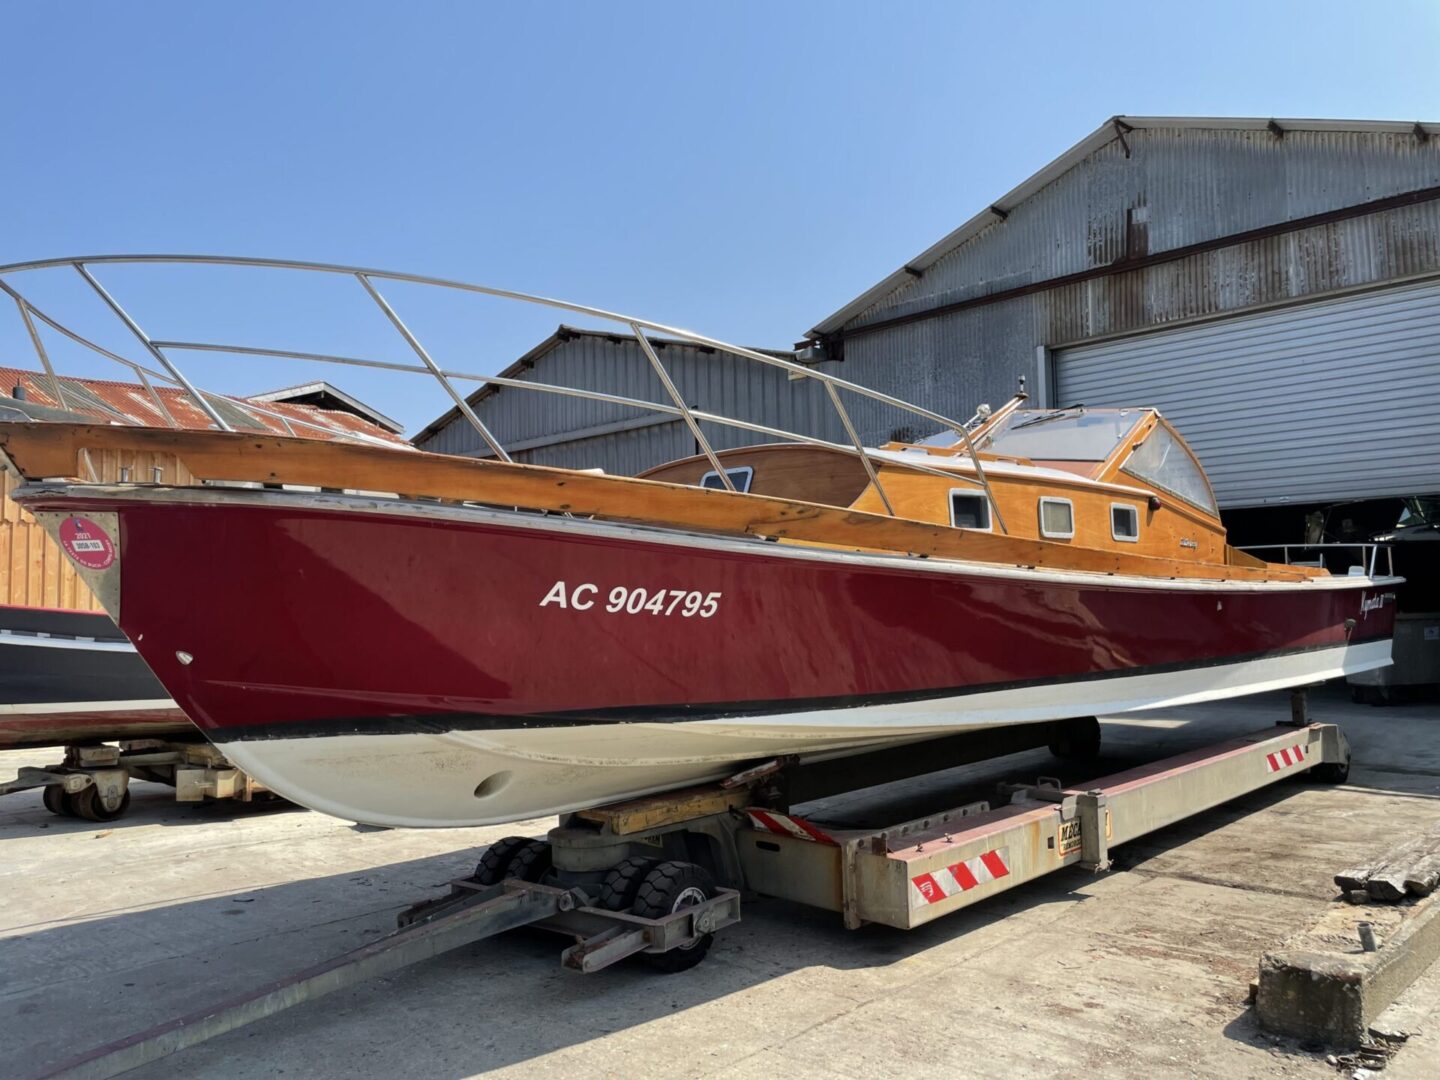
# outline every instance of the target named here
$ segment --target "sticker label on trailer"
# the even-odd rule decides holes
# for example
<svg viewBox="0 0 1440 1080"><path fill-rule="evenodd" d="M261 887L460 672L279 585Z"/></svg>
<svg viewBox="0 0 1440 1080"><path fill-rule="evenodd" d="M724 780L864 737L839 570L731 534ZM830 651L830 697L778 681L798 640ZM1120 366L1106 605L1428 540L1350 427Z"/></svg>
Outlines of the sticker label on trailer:
<svg viewBox="0 0 1440 1080"><path fill-rule="evenodd" d="M1081 849L1082 845L1082 831L1079 817L1070 820L1061 822L1057 834L1057 849L1059 856L1063 858Z"/></svg>
<svg viewBox="0 0 1440 1080"><path fill-rule="evenodd" d="M1082 834L1081 819L1077 817L1061 822L1057 831L1055 849L1058 856L1062 859L1081 850L1082 846ZM1113 838L1113 821L1107 808L1105 814L1105 829L1107 841Z"/></svg>
<svg viewBox="0 0 1440 1080"><path fill-rule="evenodd" d="M98 525L88 518L72 515L63 520L58 531L61 546L75 563L84 568L99 571L107 569L114 564L116 556L115 546L109 535Z"/></svg>

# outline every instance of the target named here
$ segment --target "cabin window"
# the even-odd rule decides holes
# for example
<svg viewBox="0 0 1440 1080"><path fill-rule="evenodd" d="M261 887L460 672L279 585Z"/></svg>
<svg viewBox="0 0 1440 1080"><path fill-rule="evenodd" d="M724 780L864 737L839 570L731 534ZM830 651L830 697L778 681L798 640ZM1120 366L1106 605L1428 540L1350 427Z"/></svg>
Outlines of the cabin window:
<svg viewBox="0 0 1440 1080"><path fill-rule="evenodd" d="M1110 509L1113 540L1128 542L1138 542L1139 536L1139 512L1136 506L1127 504L1112 503Z"/></svg>
<svg viewBox="0 0 1440 1080"><path fill-rule="evenodd" d="M1039 501L1039 521L1041 535L1046 538L1057 539L1069 539L1074 537L1074 512L1071 500L1051 497L1041 497Z"/></svg>
<svg viewBox="0 0 1440 1080"><path fill-rule="evenodd" d="M747 493L750 489L754 471L752 467L745 467L727 468L725 472L737 492ZM725 485L716 471L712 470L705 473L701 478L700 487L720 490L725 490Z"/></svg>
<svg viewBox="0 0 1440 1080"><path fill-rule="evenodd" d="M967 490L951 490L950 495L950 518L952 527L988 531L992 529L989 501L983 493Z"/></svg>

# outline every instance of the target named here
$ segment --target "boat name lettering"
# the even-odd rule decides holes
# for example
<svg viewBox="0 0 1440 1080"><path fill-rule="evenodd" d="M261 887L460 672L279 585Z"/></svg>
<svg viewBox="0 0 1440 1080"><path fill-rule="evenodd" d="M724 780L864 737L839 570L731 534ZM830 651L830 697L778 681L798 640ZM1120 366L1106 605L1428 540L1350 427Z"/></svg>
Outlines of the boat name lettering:
<svg viewBox="0 0 1440 1080"><path fill-rule="evenodd" d="M1394 593L1380 593L1368 598L1362 593L1360 608L1361 614L1367 616L1370 611L1379 609L1394 599Z"/></svg>
<svg viewBox="0 0 1440 1080"><path fill-rule="evenodd" d="M645 612L654 615L710 618L717 613L722 593L670 588L648 589L616 585L606 595L603 608L607 613L637 615ZM599 604L600 587L592 583L581 583L571 587L563 580L554 582L538 606L556 606L564 610L587 611Z"/></svg>

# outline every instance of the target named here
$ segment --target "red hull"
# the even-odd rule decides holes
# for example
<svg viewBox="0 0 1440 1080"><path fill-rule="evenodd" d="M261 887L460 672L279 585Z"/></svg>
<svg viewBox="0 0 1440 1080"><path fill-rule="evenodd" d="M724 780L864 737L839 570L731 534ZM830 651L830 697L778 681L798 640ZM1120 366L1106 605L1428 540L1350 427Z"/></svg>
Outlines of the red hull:
<svg viewBox="0 0 1440 1080"><path fill-rule="evenodd" d="M1050 574L821 553L816 557L764 542L669 541L654 531L606 529L564 519L509 518L435 508L431 514L356 510L258 494L173 503L146 497L114 502L68 497L32 500L31 509L120 512L120 625L173 696L212 740L565 725L621 720L673 721L827 710L1199 667L1388 639L1394 611L1373 583L1358 579L1288 585L1202 586L1184 582L1112 583L1094 575ZM716 595L714 615L685 615L686 598L668 613L605 611L616 588Z"/></svg>

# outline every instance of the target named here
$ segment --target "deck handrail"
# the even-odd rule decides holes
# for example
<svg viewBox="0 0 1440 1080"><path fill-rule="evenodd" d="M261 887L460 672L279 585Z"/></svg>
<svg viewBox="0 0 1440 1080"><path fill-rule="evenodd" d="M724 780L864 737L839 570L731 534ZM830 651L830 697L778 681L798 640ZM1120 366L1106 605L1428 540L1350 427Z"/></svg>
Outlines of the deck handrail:
<svg viewBox="0 0 1440 1080"><path fill-rule="evenodd" d="M1393 547L1385 543L1369 541L1359 542L1283 543L1239 546L1235 549L1248 553L1281 550L1284 565L1294 564L1290 554L1292 549L1300 551L1349 549L1359 551L1361 556L1361 566L1369 577L1375 577L1381 550L1385 553L1387 564L1386 576L1394 576Z"/></svg>
<svg viewBox="0 0 1440 1080"><path fill-rule="evenodd" d="M206 394L191 382L169 354L181 351L204 351L317 361L419 373L435 379L496 458L511 461L504 447L451 381L457 380L572 396L675 416L687 426L727 490L735 487L699 424L704 421L845 453L860 459L888 514L896 516L875 464L888 460L864 445L838 393L844 390L917 416L955 432L975 465L975 477L953 477L983 488L1002 533L1008 533L967 424L940 413L805 365L670 325L563 300L440 277L340 264L256 257L190 254L109 254L37 260L0 265L0 289L16 302L34 347L63 408L64 394L32 319L37 319L106 359L123 365L139 378L170 427L178 426L150 380L179 387L221 432L233 430ZM185 342L146 332L95 275L93 267L124 264L220 266L300 271L353 277L422 362L419 366L222 342ZM633 336L670 397L671 405L581 389L456 371L440 366L376 286L377 281L399 282L452 290L553 308L624 326ZM667 335L679 341L781 369L796 377L820 381L850 443L844 444L697 409L685 401L646 336L646 330ZM5 276L56 268L72 268L163 371L141 364L102 347L36 307ZM397 446L367 435L306 422L242 399L226 399L253 413L343 439ZM920 471L952 476L923 466L909 466Z"/></svg>

